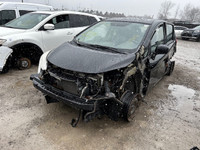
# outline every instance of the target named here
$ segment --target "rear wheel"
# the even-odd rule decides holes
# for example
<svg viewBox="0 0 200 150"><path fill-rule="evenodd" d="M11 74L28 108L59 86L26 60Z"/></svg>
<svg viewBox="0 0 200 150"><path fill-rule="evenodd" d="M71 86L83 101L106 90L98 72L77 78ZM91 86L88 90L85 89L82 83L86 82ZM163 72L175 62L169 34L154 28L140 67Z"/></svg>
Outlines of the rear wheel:
<svg viewBox="0 0 200 150"><path fill-rule="evenodd" d="M167 66L167 70L166 75L169 76L171 75L174 69L175 65L175 61L170 61L169 65L168 63Z"/></svg>
<svg viewBox="0 0 200 150"><path fill-rule="evenodd" d="M29 69L31 66L31 60L25 57L21 57L23 58L18 59L17 64L18 69L22 70Z"/></svg>

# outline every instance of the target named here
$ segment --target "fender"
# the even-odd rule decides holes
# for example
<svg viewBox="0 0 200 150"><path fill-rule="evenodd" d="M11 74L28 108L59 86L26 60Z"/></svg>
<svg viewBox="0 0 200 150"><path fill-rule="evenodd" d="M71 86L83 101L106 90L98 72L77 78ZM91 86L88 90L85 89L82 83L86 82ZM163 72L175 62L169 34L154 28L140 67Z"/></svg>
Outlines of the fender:
<svg viewBox="0 0 200 150"><path fill-rule="evenodd" d="M26 32L24 33L23 33L19 36L18 34L12 35L12 37L8 35L9 36L0 37L3 39L7 39L7 41L2 45L5 46L9 47L11 48L16 45L24 43L28 43L36 45L44 52L43 41L44 40L39 40L37 39L41 39L41 35L37 33L33 32Z"/></svg>
<svg viewBox="0 0 200 150"><path fill-rule="evenodd" d="M0 73L2 71L4 66L5 66L7 60L11 54L12 54L13 50L7 47L3 46L1 46L0 49Z"/></svg>

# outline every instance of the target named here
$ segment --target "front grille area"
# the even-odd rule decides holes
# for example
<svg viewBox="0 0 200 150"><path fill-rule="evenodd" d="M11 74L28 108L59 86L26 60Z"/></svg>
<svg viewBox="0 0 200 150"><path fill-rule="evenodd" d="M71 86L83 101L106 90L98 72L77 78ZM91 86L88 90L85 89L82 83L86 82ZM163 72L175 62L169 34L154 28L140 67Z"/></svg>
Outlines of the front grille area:
<svg viewBox="0 0 200 150"><path fill-rule="evenodd" d="M81 96L84 88L85 93L84 96L91 95L95 95L100 90L101 86L101 79L103 78L97 75L80 73L68 70L63 69L55 66L49 63L47 71L44 76L44 80L46 83L51 85L58 89L63 90L72 94L74 94L80 96Z"/></svg>
<svg viewBox="0 0 200 150"><path fill-rule="evenodd" d="M194 31L186 31L182 33L182 36L187 36L191 37L193 32Z"/></svg>

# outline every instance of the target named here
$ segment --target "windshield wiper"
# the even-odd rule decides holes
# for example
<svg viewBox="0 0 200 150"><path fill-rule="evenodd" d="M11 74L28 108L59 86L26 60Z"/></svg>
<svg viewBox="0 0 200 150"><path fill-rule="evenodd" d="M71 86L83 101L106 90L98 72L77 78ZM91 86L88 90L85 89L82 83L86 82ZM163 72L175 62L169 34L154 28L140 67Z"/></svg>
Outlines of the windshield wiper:
<svg viewBox="0 0 200 150"><path fill-rule="evenodd" d="M118 49L110 47L100 45L94 44L88 44L80 42L79 41L79 40L74 39L74 41L77 45L82 46L89 48L93 48L94 49L95 47L95 50L101 49L104 50L111 52L112 52L123 54L127 54L124 52L120 52Z"/></svg>
<svg viewBox="0 0 200 150"><path fill-rule="evenodd" d="M78 42L80 41L75 39L73 40L77 45L82 46L89 48L93 48L88 44Z"/></svg>
<svg viewBox="0 0 200 150"><path fill-rule="evenodd" d="M108 51L122 54L126 54L127 53L123 52L120 51L116 48L105 46L94 44L96 45L91 44L90 46L97 48L98 48Z"/></svg>

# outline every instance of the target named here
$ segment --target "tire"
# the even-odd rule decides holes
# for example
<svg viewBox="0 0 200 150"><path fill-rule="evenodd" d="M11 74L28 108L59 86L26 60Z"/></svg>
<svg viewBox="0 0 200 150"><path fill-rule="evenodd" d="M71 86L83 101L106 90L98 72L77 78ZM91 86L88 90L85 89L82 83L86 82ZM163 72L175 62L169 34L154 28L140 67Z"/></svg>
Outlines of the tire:
<svg viewBox="0 0 200 150"><path fill-rule="evenodd" d="M182 36L182 40L188 40L188 38L183 38Z"/></svg>
<svg viewBox="0 0 200 150"><path fill-rule="evenodd" d="M200 38L199 36L196 40L196 42L200 42Z"/></svg>
<svg viewBox="0 0 200 150"><path fill-rule="evenodd" d="M18 69L21 70L29 69L31 66L31 60L27 58L23 57L19 59L18 58L17 65Z"/></svg>
<svg viewBox="0 0 200 150"><path fill-rule="evenodd" d="M124 92L124 93L121 98L122 103L123 101L122 117L126 120L124 121L131 122L133 120L134 116L134 114L138 106L138 100L136 96L137 95L132 94L131 91L128 91Z"/></svg>
<svg viewBox="0 0 200 150"><path fill-rule="evenodd" d="M170 63L167 70L168 70L166 74L168 76L170 76L172 73L174 69L175 65L175 61L170 61Z"/></svg>

